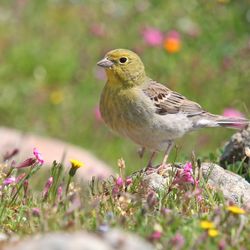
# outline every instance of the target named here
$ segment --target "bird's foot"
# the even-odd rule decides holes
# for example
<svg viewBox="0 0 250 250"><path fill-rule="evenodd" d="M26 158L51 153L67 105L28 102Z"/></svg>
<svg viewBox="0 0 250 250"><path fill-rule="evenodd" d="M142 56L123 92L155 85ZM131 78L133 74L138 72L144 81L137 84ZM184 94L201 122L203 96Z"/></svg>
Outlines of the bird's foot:
<svg viewBox="0 0 250 250"><path fill-rule="evenodd" d="M150 174L156 171L156 167L155 167L151 165L153 164L149 163L144 170L144 171L146 174Z"/></svg>
<svg viewBox="0 0 250 250"><path fill-rule="evenodd" d="M145 150L145 149L146 148L143 147L139 148L137 152L138 152L139 157L142 158L144 154Z"/></svg>

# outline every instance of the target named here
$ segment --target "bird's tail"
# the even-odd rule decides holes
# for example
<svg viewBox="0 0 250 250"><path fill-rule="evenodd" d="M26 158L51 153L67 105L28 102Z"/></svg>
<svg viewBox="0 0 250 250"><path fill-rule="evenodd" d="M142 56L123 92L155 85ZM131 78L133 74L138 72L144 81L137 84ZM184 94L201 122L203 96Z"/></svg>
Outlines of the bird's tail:
<svg viewBox="0 0 250 250"><path fill-rule="evenodd" d="M224 127L236 129L243 129L250 125L250 121L249 120L245 118L235 117L228 117L210 114L208 112L207 114L197 121L197 126L200 127Z"/></svg>
<svg viewBox="0 0 250 250"><path fill-rule="evenodd" d="M219 126L224 127L226 127L236 129L243 129L250 125L250 121L244 118L234 117L230 117L218 116L220 117L216 120Z"/></svg>

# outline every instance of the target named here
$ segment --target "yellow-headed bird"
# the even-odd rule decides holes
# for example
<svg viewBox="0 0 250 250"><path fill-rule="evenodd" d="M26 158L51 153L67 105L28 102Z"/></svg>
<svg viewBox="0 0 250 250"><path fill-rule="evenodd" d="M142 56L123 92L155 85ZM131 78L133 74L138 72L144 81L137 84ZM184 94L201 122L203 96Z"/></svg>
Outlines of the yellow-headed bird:
<svg viewBox="0 0 250 250"><path fill-rule="evenodd" d="M197 103L189 100L184 96L149 78L145 72L143 63L137 54L129 50L123 49L116 49L107 53L103 59L96 64L106 69L107 81L102 93L100 101L100 108L101 114L106 124L114 131L121 135L128 137L137 144L153 152L147 167L151 167L152 160L156 152L161 151L165 151L165 155L161 166L166 164L168 156L173 145L174 140L191 131L206 127L217 127L222 126L234 128L242 128L250 122L243 118L230 118L212 114L206 111Z"/></svg>

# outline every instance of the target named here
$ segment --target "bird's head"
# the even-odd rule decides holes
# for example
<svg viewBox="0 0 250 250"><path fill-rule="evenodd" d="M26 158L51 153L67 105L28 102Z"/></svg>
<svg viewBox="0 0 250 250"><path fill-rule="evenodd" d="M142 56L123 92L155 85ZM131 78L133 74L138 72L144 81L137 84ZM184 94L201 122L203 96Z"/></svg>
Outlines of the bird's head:
<svg viewBox="0 0 250 250"><path fill-rule="evenodd" d="M144 66L139 56L135 53L129 50L123 49L117 49L110 51L106 54L104 58L97 63L97 65L102 67L105 69L109 82L119 85L120 84L130 86L137 85L138 83L142 83L144 78L146 77L145 73Z"/></svg>

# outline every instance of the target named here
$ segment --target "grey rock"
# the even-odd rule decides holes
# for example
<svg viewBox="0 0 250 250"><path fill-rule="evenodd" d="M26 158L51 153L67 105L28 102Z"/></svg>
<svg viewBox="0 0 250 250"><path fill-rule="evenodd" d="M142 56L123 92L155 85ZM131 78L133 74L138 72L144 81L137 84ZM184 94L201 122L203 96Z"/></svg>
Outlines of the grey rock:
<svg viewBox="0 0 250 250"><path fill-rule="evenodd" d="M37 235L26 239L14 245L10 245L4 248L4 250L68 250L113 250L117 249L122 250L138 250L142 249L147 250L154 250L153 246L138 236L133 234L114 229L102 235L93 234L85 232L68 233L60 232L54 233L50 233L43 235Z"/></svg>
<svg viewBox="0 0 250 250"><path fill-rule="evenodd" d="M246 205L250 200L250 184L242 177L234 173L223 168L216 164L210 163L201 163L201 172L203 176L213 188L220 190L223 194L226 199L234 201L236 203L241 203L241 201ZM142 175L142 181L145 192L149 190L158 191L156 190L166 189L166 187L170 181L169 175L173 176L178 167L181 168L184 166L180 163L178 166L172 167L170 165L166 166L165 170L163 175L158 174L156 170L150 172L152 173L146 174L146 173Z"/></svg>
<svg viewBox="0 0 250 250"><path fill-rule="evenodd" d="M221 156L220 161L220 165L226 168L226 165L238 161L242 161L245 157L245 162L248 162L250 167L250 161L249 154L247 158L246 149L250 147L250 126L247 127L247 128L241 131L235 133L231 138L226 144L224 148L223 153Z"/></svg>
<svg viewBox="0 0 250 250"><path fill-rule="evenodd" d="M105 240L109 243L109 245L113 247L113 249L126 250L142 250L140 249L147 250L152 250L154 249L152 245L149 243L145 241L145 240L134 234L128 233L125 232L117 229L114 229L104 235Z"/></svg>
<svg viewBox="0 0 250 250"><path fill-rule="evenodd" d="M146 193L147 191L148 190L152 190L157 191L165 189L167 183L167 179L163 176L157 173L157 172L153 172L149 174L147 174L145 173L142 178L142 186L144 187L145 191Z"/></svg>
<svg viewBox="0 0 250 250"><path fill-rule="evenodd" d="M3 249L6 250L61 250L110 250L114 249L105 242L100 238L89 233L83 232L79 232L77 233L52 233L40 236L38 235L34 237L26 239L27 240L22 241L14 246L9 246Z"/></svg>
<svg viewBox="0 0 250 250"><path fill-rule="evenodd" d="M241 201L246 204L246 203L250 202L250 183L249 183L242 177L230 171L224 169L218 165L210 163L203 163L201 167L202 173L204 177L208 179L208 183L212 186L221 190L225 198L233 201L237 203L240 203Z"/></svg>
<svg viewBox="0 0 250 250"><path fill-rule="evenodd" d="M0 242L5 241L9 240L8 239L8 236L4 233L0 233Z"/></svg>

